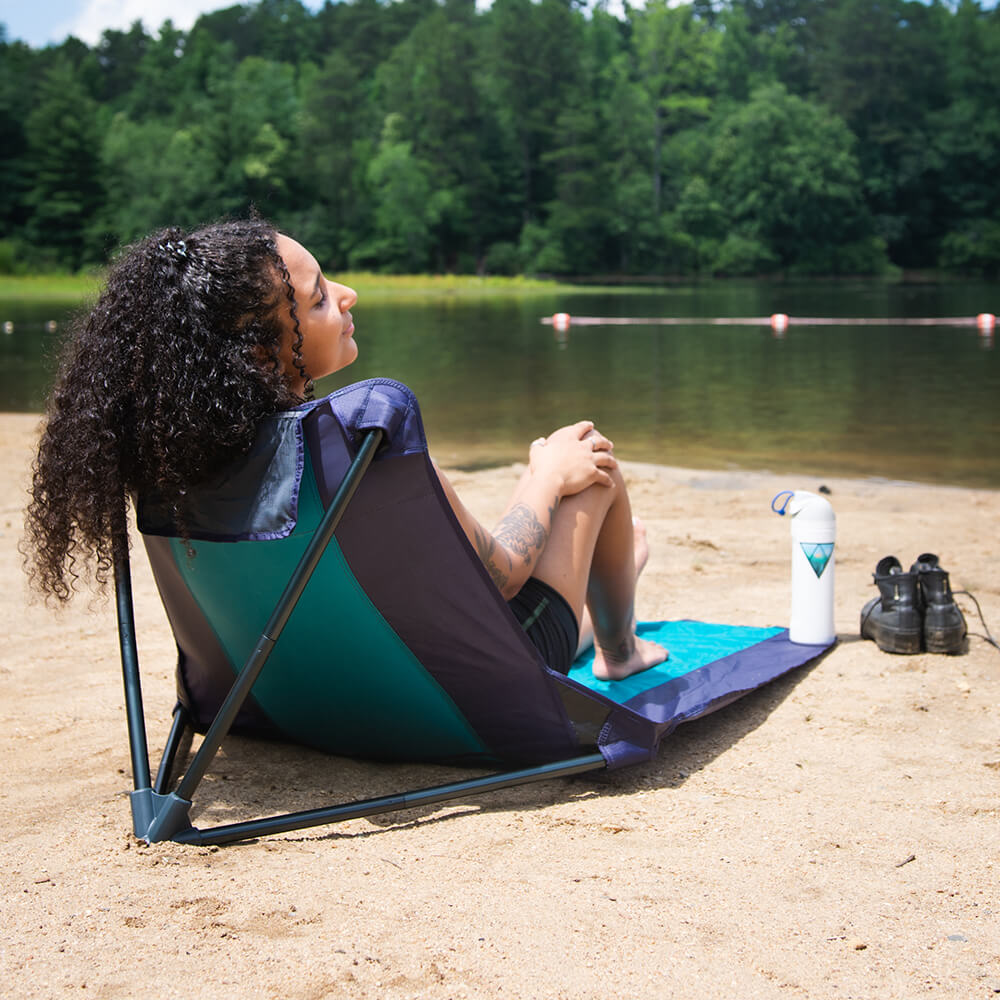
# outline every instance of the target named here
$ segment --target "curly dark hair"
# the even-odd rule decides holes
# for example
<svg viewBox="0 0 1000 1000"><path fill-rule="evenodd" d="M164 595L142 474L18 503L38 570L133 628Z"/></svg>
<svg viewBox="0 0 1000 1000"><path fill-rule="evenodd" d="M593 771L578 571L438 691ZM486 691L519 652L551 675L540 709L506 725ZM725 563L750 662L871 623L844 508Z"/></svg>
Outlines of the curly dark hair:
<svg viewBox="0 0 1000 1000"><path fill-rule="evenodd" d="M128 544L128 509L135 497L154 493L172 505L174 516L184 535L186 490L208 480L251 447L259 421L266 415L303 401L291 390L292 378L280 366L279 353L286 330L291 330L294 366L306 378L300 351L302 341L291 280L276 245L276 229L262 219L218 222L189 233L171 227L125 249L111 268L104 291L90 313L73 326L47 410L47 418L33 470L32 498L26 512L25 552L28 572L37 590L66 602L81 575L91 576L103 590L112 574L115 553Z"/></svg>

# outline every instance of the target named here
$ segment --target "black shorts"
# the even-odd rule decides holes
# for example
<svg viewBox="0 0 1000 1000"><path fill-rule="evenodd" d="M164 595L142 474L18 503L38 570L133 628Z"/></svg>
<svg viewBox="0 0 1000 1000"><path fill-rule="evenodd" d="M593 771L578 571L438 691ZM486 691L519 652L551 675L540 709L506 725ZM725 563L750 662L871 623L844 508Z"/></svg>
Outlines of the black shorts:
<svg viewBox="0 0 1000 1000"><path fill-rule="evenodd" d="M518 593L508 604L530 640L538 649L546 663L555 670L566 675L576 655L576 649L579 639L579 627L572 609L562 595L549 585L531 576Z"/></svg>

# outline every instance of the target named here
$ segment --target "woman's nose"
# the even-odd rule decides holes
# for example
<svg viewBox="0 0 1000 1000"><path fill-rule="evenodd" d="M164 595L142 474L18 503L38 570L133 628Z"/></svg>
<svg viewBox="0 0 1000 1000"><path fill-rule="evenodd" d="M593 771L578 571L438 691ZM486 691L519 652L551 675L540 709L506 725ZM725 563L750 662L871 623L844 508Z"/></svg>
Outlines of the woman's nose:
<svg viewBox="0 0 1000 1000"><path fill-rule="evenodd" d="M337 299L341 312L346 312L356 304L358 296L355 290L346 285L336 284L337 294Z"/></svg>

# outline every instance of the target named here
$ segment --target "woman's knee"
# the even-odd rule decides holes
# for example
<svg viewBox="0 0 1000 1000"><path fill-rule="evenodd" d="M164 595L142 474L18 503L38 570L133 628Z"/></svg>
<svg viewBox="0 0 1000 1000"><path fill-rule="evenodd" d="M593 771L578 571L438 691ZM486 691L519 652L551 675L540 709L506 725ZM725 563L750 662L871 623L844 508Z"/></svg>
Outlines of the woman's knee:
<svg viewBox="0 0 1000 1000"><path fill-rule="evenodd" d="M609 509L613 504L627 501L628 493L626 484L622 473L619 467L615 467L607 470L611 480L611 485L596 484L588 488L588 491L595 491L590 501L599 507Z"/></svg>
<svg viewBox="0 0 1000 1000"><path fill-rule="evenodd" d="M555 515L574 516L580 511L590 517L597 517L601 520L620 495L624 495L625 485L617 469L611 472L612 481L611 485L593 484L578 493L562 499Z"/></svg>

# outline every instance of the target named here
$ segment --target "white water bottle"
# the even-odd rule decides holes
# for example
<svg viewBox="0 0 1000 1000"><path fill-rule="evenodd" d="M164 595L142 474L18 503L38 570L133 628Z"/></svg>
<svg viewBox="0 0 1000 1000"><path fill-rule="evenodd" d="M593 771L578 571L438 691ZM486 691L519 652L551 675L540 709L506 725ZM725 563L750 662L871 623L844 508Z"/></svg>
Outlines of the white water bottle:
<svg viewBox="0 0 1000 1000"><path fill-rule="evenodd" d="M803 644L831 644L836 636L834 625L834 549L836 534L836 519L832 506L825 498L806 491L783 491L772 500L772 510L791 517L792 552L790 641ZM780 508L776 505L781 498L785 498Z"/></svg>

